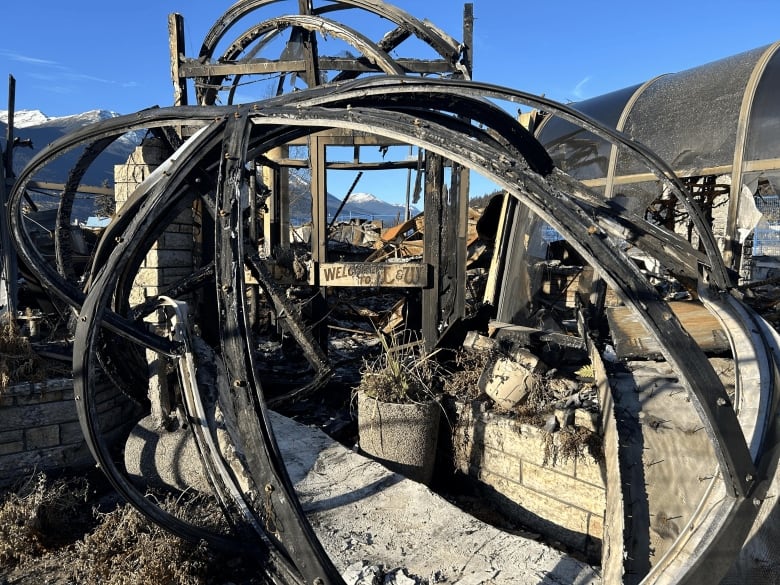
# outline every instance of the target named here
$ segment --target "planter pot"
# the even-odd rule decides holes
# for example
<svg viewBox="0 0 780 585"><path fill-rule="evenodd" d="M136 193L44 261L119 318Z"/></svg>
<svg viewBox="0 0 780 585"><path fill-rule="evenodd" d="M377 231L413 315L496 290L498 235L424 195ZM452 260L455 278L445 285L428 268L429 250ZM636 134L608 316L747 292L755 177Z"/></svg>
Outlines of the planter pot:
<svg viewBox="0 0 780 585"><path fill-rule="evenodd" d="M367 455L380 462L390 469L416 481L429 485L433 476L436 453L441 406L436 402L429 402L421 404L401 404L382 402L365 395L361 391L358 395L358 424L360 449Z"/></svg>

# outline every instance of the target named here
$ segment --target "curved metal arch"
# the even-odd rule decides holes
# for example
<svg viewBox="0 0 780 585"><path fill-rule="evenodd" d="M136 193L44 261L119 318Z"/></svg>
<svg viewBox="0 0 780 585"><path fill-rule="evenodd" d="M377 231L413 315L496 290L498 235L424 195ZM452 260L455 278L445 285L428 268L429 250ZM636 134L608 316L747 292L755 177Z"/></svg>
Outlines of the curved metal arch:
<svg viewBox="0 0 780 585"><path fill-rule="evenodd" d="M773 451L764 444L771 432L772 403L777 389L777 371L771 364L777 364L777 334L760 316L749 310L730 295L714 295L704 287L700 292L704 304L721 323L727 335L737 365L735 407L755 468L764 467L767 454ZM679 538L652 567L643 581L647 585L686 585L710 580L706 575L721 575L727 572L733 561L730 555L706 554L727 547L736 540L744 541L759 510L760 500L751 498L730 500L725 498L717 474L713 474L703 496L690 519L680 532L688 538ZM692 578L692 574L700 574L704 577ZM706 558L707 566L701 561Z"/></svg>
<svg viewBox="0 0 780 585"><path fill-rule="evenodd" d="M331 103L329 108L298 107L307 102L296 96L276 100L279 107L253 105L254 111L246 115L247 108L239 109L239 115L254 117L253 124L267 126L275 132L267 144L289 139L286 128L297 125L304 134L322 127L336 126L365 130L368 126L372 132L413 143L443 155L465 166L484 173L517 197L541 210L542 216L579 246L583 255L603 270L614 286L624 294L655 335L666 340L681 338L683 347L670 350L674 359L668 359L681 372L688 385L693 384L692 396L697 396L695 386L707 388L710 378L695 354L687 351L685 335L667 307L638 275L631 262L608 240L588 213L565 193L577 190L577 183L556 170L545 178L528 170L500 143L494 140L479 142L479 149L474 149L474 134L468 139L455 129L438 125L440 113L425 116L424 99L419 100L421 107L412 115L403 107L400 112L387 109L366 108L336 109ZM348 99L346 90L367 92L359 81L339 88L333 99ZM742 471L734 471L727 462L724 479L733 481ZM88 139L99 137L106 127L100 126L97 130L81 134ZM236 109L214 108L209 110L213 114L237 113ZM175 117L170 111L159 111L159 118L166 119ZM315 92L302 97L321 100L322 93ZM145 121L147 126L159 123L154 115ZM194 108L194 119L203 114L203 108ZM728 506L744 500L739 497L729 499ZM461 91L473 97L485 92ZM91 323L97 328L100 319L96 317ZM379 80L378 84L386 91L388 86ZM409 78L403 78L404 84L414 83ZM713 422L706 412L703 420ZM429 89L442 81L428 84ZM421 119L424 124L416 124L415 119ZM258 137L258 145L264 141Z"/></svg>
<svg viewBox="0 0 780 585"><path fill-rule="evenodd" d="M272 33L276 34L288 28L296 27L312 32L319 32L324 35L330 35L344 41L362 53L371 62L377 65L383 73L390 75L403 75L404 71L387 53L365 36L353 29L334 21L311 15L287 15L266 20L246 31L227 48L220 59L222 61L232 61L237 60L240 54L255 40L265 35ZM209 77L205 83L207 88L202 98L204 104L213 104L217 92L215 88L220 86L226 75Z"/></svg>
<svg viewBox="0 0 780 585"><path fill-rule="evenodd" d="M94 384L93 374L94 366L92 358L99 328L94 325L105 320L107 305L114 290L114 286L100 286L105 282L117 278L119 274L109 269L102 269L97 276L96 285L85 297L77 324L74 346L74 391L79 418L86 441L97 463L106 473L112 484L119 493L151 519L170 528L182 537L189 539L204 539L218 546L227 547L232 544L232 539L221 539L212 533L198 529L155 506L151 506L142 493L120 473L109 446L98 439L96 431L99 427L99 416L96 403L92 400L94 394L88 387L90 383ZM212 133L205 132L185 146L185 152L197 153L205 149L221 148L221 140L215 140ZM190 158L183 158L181 165L174 165L171 175L166 177L162 182L175 185L177 181L183 181L181 167L194 164ZM165 198L165 190L161 187L156 194L157 199ZM128 226L127 235L132 236L131 228L140 222L134 221ZM123 248L130 242L116 242L118 250ZM224 118L214 123L216 128L224 126ZM173 203L173 198L168 198L168 203Z"/></svg>
<svg viewBox="0 0 780 585"><path fill-rule="evenodd" d="M454 64L459 56L459 48L437 30L421 21L410 14L394 6L370 0L340 0L324 7L314 9L311 14L315 14L351 8L359 8L375 14L409 30L419 38L428 44L445 59ZM265 6L276 3L282 0L250 0L236 2L221 16L207 33L200 50L199 58L213 59L213 53L217 45L231 27L248 14Z"/></svg>
<svg viewBox="0 0 780 585"><path fill-rule="evenodd" d="M768 47L758 60L752 71L745 88L739 114L734 155L733 160L728 213L726 221L726 234L733 234L736 228L737 216L743 183L743 166L748 132L754 99L760 82L770 61L780 50L780 40ZM733 250L729 245L725 251L726 259L729 263L733 262Z"/></svg>
<svg viewBox="0 0 780 585"><path fill-rule="evenodd" d="M705 536L698 541L698 548L691 550L687 534L682 534L678 551L686 550L690 558L696 560L693 565L670 565L661 582L672 583L685 578L703 564L715 563L722 559L720 546L724 537L737 542L744 538L757 511L752 499L744 497L750 493L755 479L750 463L750 455L744 442L728 444L710 427L710 436L715 442L715 450L721 465L722 476L713 480L713 487L719 485L724 491L709 491L714 500L709 501L703 516L695 527L697 533ZM682 372L685 383L705 425L713 425L713 408L722 401L728 405L726 394L719 391L720 396L706 407L697 400L723 386L694 342L686 348L679 348L666 358L678 372ZM665 302L650 296L657 296L651 287L627 301L643 319L661 326L670 320L672 314ZM563 207L554 204L544 212L539 207L534 210L563 233L571 237L578 219L588 219L573 208L573 214L561 222L560 213ZM588 252L580 244L587 239L592 227L579 232L579 239L573 240L574 247L602 271L611 250L609 245ZM732 441L735 436L730 432L742 433L733 410L726 412L720 407L721 412L716 417L722 427L732 427L726 434ZM649 327L659 339L679 341L678 335L690 341L678 324L670 330L660 331ZM605 277L616 290L626 291L625 287L619 286L620 276L606 270ZM519 196L517 183L513 186L508 184L502 185L515 196ZM625 268L627 259L623 258L613 268ZM723 461L732 457L738 467L732 467ZM704 370L691 366L697 359ZM636 273L637 283L644 282L642 275ZM436 150L434 145L425 143L424 148ZM502 183L497 176L492 176L492 180ZM457 160L450 151L446 156ZM470 165L471 170L481 170ZM590 237L590 243L598 241ZM721 497L730 493L732 497ZM701 510L706 508L702 501Z"/></svg>
<svg viewBox="0 0 780 585"><path fill-rule="evenodd" d="M72 263L71 217L75 197L84 175L90 166L97 158L114 140L113 138L104 138L87 146L77 162L70 171L60 196L55 226L55 259L58 271L60 275L72 281L76 278Z"/></svg>
<svg viewBox="0 0 780 585"><path fill-rule="evenodd" d="M338 92L329 91L330 86L318 94L329 96L323 103L316 100L310 101L305 98L301 101L300 94L294 94L281 100L268 100L280 103L296 103L303 107L310 107L315 104L330 107L361 105L382 109L428 112L438 110L464 119L491 129L493 133L514 149L514 154L523 159L533 171L544 176L552 172L554 164L548 153L533 135L506 112L488 100L473 94L464 94L457 100L452 100L452 94L435 88L426 93L425 100L421 102L416 92L395 91L387 92L350 92L344 87L340 87ZM251 108L261 108L260 103L251 104Z"/></svg>
<svg viewBox="0 0 780 585"><path fill-rule="evenodd" d="M404 77L400 78L373 78L369 80L360 79L349 82L338 93L331 96L348 99L349 92L375 94L392 88L392 92L422 92L429 91L438 85L451 91L456 88L465 94L496 98L526 105L552 112L564 119L584 128L640 158L657 177L668 186L684 205L692 220L703 245L709 262L710 278L713 285L722 290L730 289L733 285L732 278L719 251L717 244L698 205L692 199L689 191L667 163L645 146L632 140L622 133L605 126L573 108L533 94L482 82ZM312 99L300 98L311 104L327 103L330 96L319 93Z"/></svg>
<svg viewBox="0 0 780 585"><path fill-rule="evenodd" d="M564 195L562 189L569 187L571 181L557 171L546 181L505 159L505 152L496 149L496 143L482 145L478 154L466 155L471 142L456 132L436 126L435 122L428 122L425 126L415 125L413 117L403 113L367 110L360 108L343 111L312 109L268 108L254 114L254 123L279 129L287 124L300 126L303 133L311 132L312 128L339 127L358 129L368 126L387 138L401 139L440 154L485 174L531 206L545 219L576 243L580 252L602 270L646 322L657 325L649 329L660 337L687 337L666 306L624 255L599 234L592 220ZM670 362L679 366L682 359L696 362L696 356L686 351L674 355ZM684 368L683 377L690 384L691 368ZM289 138L277 135L267 147L271 147L276 141ZM696 378L693 384L709 382ZM297 112L297 117L291 121L292 112Z"/></svg>

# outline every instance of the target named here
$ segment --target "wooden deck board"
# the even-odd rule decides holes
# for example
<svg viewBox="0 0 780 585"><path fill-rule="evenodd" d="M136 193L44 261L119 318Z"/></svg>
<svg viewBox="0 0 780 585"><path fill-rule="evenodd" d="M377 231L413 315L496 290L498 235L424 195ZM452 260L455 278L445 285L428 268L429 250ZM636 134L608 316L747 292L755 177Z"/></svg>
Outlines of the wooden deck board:
<svg viewBox="0 0 780 585"><path fill-rule="evenodd" d="M616 353L619 358L657 358L662 356L661 347L640 321L638 316L628 306L607 308L606 312L609 322ZM702 349L708 353L719 353L730 350L728 340L718 320L700 302L688 301L673 301L668 304L684 327Z"/></svg>

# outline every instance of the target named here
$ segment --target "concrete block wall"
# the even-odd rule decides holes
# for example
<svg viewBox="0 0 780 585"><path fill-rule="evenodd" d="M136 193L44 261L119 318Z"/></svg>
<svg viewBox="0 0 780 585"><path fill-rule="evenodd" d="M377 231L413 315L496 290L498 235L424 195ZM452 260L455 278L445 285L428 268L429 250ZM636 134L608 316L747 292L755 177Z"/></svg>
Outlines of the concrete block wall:
<svg viewBox="0 0 780 585"><path fill-rule="evenodd" d="M551 441L555 441L556 434L550 435L542 429L493 412L484 412L475 403L457 405L457 421L453 438L456 470L473 479L488 498L510 518L537 532L595 560L599 559L602 539L606 497L602 465L587 454L574 459L550 461Z"/></svg>
<svg viewBox="0 0 780 585"><path fill-rule="evenodd" d="M150 297L158 295L171 285L192 273L193 265L193 255L194 219L192 210L187 210L182 212L169 226L164 234L153 245L139 269L131 296L131 304L141 303ZM119 211L138 185L150 175L167 157L167 148L157 138L147 138L130 156L126 164L114 167L116 209Z"/></svg>
<svg viewBox="0 0 780 585"><path fill-rule="evenodd" d="M11 386L4 390L0 396L0 488L8 487L27 478L36 471L73 470L87 469L95 464L83 437L78 418L71 379L59 378L37 383L22 383ZM107 437L126 432L127 421L137 406L109 384L96 392L98 411Z"/></svg>

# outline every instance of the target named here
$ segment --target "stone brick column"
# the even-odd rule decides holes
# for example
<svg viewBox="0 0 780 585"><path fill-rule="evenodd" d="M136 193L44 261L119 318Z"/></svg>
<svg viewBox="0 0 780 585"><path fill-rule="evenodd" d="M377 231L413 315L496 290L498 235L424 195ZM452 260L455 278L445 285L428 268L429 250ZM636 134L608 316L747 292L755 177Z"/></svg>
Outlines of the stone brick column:
<svg viewBox="0 0 780 585"><path fill-rule="evenodd" d="M194 220L192 210L188 209L182 212L152 247L139 270L130 299L132 304L144 302L147 298L159 295L168 287L180 279L190 274L193 269L193 247ZM138 185L150 175L166 158L166 149L158 139L148 138L130 155L126 164L114 166L116 208L118 212Z"/></svg>
<svg viewBox="0 0 780 585"><path fill-rule="evenodd" d="M192 273L194 265L194 214L191 208L182 212L151 247L135 278L130 296L130 303L136 305L161 294L174 283ZM116 208L119 212L137 186L145 180L167 157L167 148L156 138L147 138L130 156L126 164L115 166L115 191ZM149 367L149 397L152 403L152 411L156 425L165 425L170 413L164 363L154 352L146 350ZM162 315L151 314L146 320L152 327L162 325Z"/></svg>

